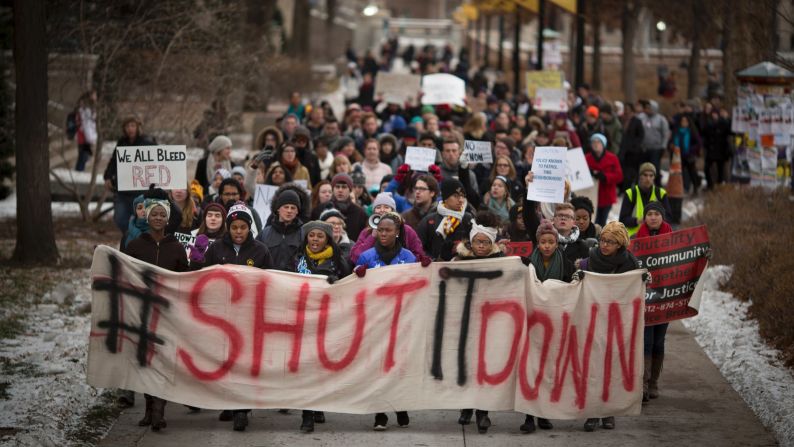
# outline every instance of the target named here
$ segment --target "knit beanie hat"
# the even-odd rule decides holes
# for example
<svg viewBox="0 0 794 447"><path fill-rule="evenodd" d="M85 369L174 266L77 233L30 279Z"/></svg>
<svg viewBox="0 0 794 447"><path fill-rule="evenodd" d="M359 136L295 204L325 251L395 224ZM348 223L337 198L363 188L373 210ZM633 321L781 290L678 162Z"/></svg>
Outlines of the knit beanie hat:
<svg viewBox="0 0 794 447"><path fill-rule="evenodd" d="M351 174L352 183L357 186L366 186L366 177L362 171L360 166L356 166L355 170Z"/></svg>
<svg viewBox="0 0 794 447"><path fill-rule="evenodd" d="M345 219L344 215L340 211L335 208L330 208L326 209L320 213L319 220L324 222L328 220L328 219L332 217L336 217L344 221Z"/></svg>
<svg viewBox="0 0 794 447"><path fill-rule="evenodd" d="M601 232L601 237L608 236L612 237L622 247L627 247L629 243L629 236L624 224L618 221L613 221L608 223L603 228Z"/></svg>
<svg viewBox="0 0 794 447"><path fill-rule="evenodd" d="M543 219L538 227L536 231L536 240L539 240L542 235L546 234L550 234L554 236L556 241L559 236L558 231L554 227L551 221L547 220L548 219Z"/></svg>
<svg viewBox="0 0 794 447"><path fill-rule="evenodd" d="M599 110L597 106L591 105L586 110L586 114L592 116L596 118L599 116Z"/></svg>
<svg viewBox="0 0 794 447"><path fill-rule="evenodd" d="M237 166L233 168L231 172L232 175L236 174L241 175L244 179L246 175L246 173L245 168L241 166Z"/></svg>
<svg viewBox="0 0 794 447"><path fill-rule="evenodd" d="M141 204L145 203L145 198L143 194L139 194L133 201L133 211L136 209L139 204Z"/></svg>
<svg viewBox="0 0 794 447"><path fill-rule="evenodd" d="M214 176L213 174L213 178L218 175L220 175L223 180L227 179L231 177L231 172L228 170L224 168L220 168L216 170Z"/></svg>
<svg viewBox="0 0 794 447"><path fill-rule="evenodd" d="M460 181L456 179L450 178L442 181L441 186L441 190L442 200L445 200L455 194L459 193L465 195L465 190L463 185Z"/></svg>
<svg viewBox="0 0 794 447"><path fill-rule="evenodd" d="M645 207L643 211L643 217L647 216L647 213L651 210L657 211L659 213L664 217L666 212L661 202L657 201L653 201L645 205Z"/></svg>
<svg viewBox="0 0 794 447"><path fill-rule="evenodd" d="M639 173L641 176L644 172L648 171L651 171L654 175L658 175L657 174L656 166L649 162L645 162L640 165L639 169Z"/></svg>
<svg viewBox="0 0 794 447"><path fill-rule="evenodd" d="M595 133L590 137L590 141L596 140L600 141L603 148L607 148L607 139L603 134L599 133Z"/></svg>
<svg viewBox="0 0 794 447"><path fill-rule="evenodd" d="M396 210L396 203L392 196L392 193L388 192L382 192L377 195L372 204L373 209L380 205L386 205L390 207L393 211Z"/></svg>
<svg viewBox="0 0 794 447"><path fill-rule="evenodd" d="M244 220L248 224L249 228L253 225L253 217L250 211L247 207L244 202L238 201L230 208L226 218L226 223L229 227L234 220Z"/></svg>
<svg viewBox="0 0 794 447"><path fill-rule="evenodd" d="M216 202L208 202L204 207L202 211L203 215L206 216L206 215L209 211L213 211L220 212L222 216L226 216L227 214L225 207L221 204Z"/></svg>
<svg viewBox="0 0 794 447"><path fill-rule="evenodd" d="M301 207L301 203L300 198L296 192L290 189L286 189L277 196L275 200L275 209L277 210L283 206L289 204L295 205L300 212Z"/></svg>
<svg viewBox="0 0 794 447"><path fill-rule="evenodd" d="M337 184L342 183L346 184L351 191L353 188L353 182L350 176L344 173L339 173L334 176L331 181L332 188L336 186Z"/></svg>
<svg viewBox="0 0 794 447"><path fill-rule="evenodd" d="M316 220L308 222L302 226L302 233L305 239L309 233L313 230L319 230L324 232L329 242L333 239L333 227L329 224L323 221Z"/></svg>
<svg viewBox="0 0 794 447"><path fill-rule="evenodd" d="M220 135L215 137L212 141L209 146L209 151L214 154L227 147L232 147L232 142L228 136Z"/></svg>

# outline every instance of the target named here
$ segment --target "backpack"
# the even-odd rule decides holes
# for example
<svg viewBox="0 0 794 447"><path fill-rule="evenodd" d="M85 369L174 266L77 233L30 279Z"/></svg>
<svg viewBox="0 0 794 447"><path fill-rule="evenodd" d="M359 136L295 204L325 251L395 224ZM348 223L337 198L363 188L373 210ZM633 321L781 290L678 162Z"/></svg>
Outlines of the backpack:
<svg viewBox="0 0 794 447"><path fill-rule="evenodd" d="M67 115L66 120L66 124L65 128L66 132L66 135L69 140L73 140L79 128L78 120L76 111L72 111Z"/></svg>

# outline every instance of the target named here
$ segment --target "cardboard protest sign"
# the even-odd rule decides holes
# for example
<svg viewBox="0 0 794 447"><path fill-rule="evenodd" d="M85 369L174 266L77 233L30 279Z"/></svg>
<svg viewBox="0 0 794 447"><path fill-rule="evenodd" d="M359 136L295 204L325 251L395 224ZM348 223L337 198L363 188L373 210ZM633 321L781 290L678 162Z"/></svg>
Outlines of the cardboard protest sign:
<svg viewBox="0 0 794 447"><path fill-rule="evenodd" d="M563 147L536 147L532 170L534 177L533 181L527 185L527 198L538 202L563 203L564 199L565 174L567 155L567 148Z"/></svg>
<svg viewBox="0 0 794 447"><path fill-rule="evenodd" d="M565 90L560 88L555 89L547 88L537 88L533 103L534 108L538 110L549 111L566 112L568 111L567 94Z"/></svg>
<svg viewBox="0 0 794 447"><path fill-rule="evenodd" d="M592 187L594 183L582 149L583 148L576 148L570 149L566 152L567 167L566 168L566 177L571 184L572 191L577 191L586 189Z"/></svg>
<svg viewBox="0 0 794 447"><path fill-rule="evenodd" d="M430 165L435 163L437 152L435 149L413 146L409 146L406 151L405 163L409 165L413 171L427 171Z"/></svg>
<svg viewBox="0 0 794 447"><path fill-rule="evenodd" d="M400 410L478 408L486 410L515 410L549 418L560 419L639 414L641 404L643 293L642 270L616 275L589 274L580 282L569 284L554 280L539 283L533 269L514 257L463 262L399 265L369 270L364 278L351 275L330 286L324 277L227 265L178 274L147 264L102 245L95 252L92 268L93 296L87 379L92 386L142 391L170 401L210 409L261 408L301 408L358 414Z"/></svg>
<svg viewBox="0 0 794 447"><path fill-rule="evenodd" d="M401 105L405 102L412 102L417 97L421 87L421 76L413 74L391 73L381 71L377 75L375 81L375 95L382 95L384 101L389 102L397 103Z"/></svg>
<svg viewBox="0 0 794 447"><path fill-rule="evenodd" d="M493 163L493 155L490 141L483 141L465 140L464 143L463 158L470 163Z"/></svg>
<svg viewBox="0 0 794 447"><path fill-rule="evenodd" d="M530 98L535 98L537 89L539 88L562 89L564 76L562 72L558 70L544 70L540 71L526 71L526 82L527 96ZM544 64L547 60L547 55L544 59Z"/></svg>
<svg viewBox="0 0 794 447"><path fill-rule="evenodd" d="M115 155L115 160L109 161L117 164L118 191L147 190L151 184L166 190L175 189L185 189L187 185L186 162L186 146L173 145L175 146L118 146Z"/></svg>
<svg viewBox="0 0 794 447"><path fill-rule="evenodd" d="M710 247L706 226L700 226L662 235L631 240L629 249L638 259L642 267L648 269L653 278L646 289L645 302L645 325L660 324L697 315L702 291L702 284L698 280L707 266L706 252Z"/></svg>
<svg viewBox="0 0 794 447"><path fill-rule="evenodd" d="M253 208L259 215L263 223L266 222L271 213L271 203L274 195L278 188L277 186L271 185L257 184L254 197Z"/></svg>
<svg viewBox="0 0 794 447"><path fill-rule="evenodd" d="M441 104L450 104L454 105L465 106L466 91L464 81L456 76L449 74L442 73L436 74L426 75L422 77L422 104L428 104L432 105Z"/></svg>
<svg viewBox="0 0 794 447"><path fill-rule="evenodd" d="M533 250L533 245L531 241L527 241L525 242L510 242L506 243L505 248L505 256L512 256L529 257Z"/></svg>

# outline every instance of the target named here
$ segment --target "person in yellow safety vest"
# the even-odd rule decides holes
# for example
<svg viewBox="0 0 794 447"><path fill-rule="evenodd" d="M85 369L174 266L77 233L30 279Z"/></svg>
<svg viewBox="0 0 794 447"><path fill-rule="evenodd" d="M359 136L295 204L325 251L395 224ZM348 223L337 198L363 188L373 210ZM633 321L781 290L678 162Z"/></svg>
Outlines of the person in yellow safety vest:
<svg viewBox="0 0 794 447"><path fill-rule="evenodd" d="M657 174L655 166L651 162L646 162L641 165L639 169L639 179L637 184L626 190L620 210L619 219L626 227L631 238L638 230L644 215L644 206L650 202L659 201L663 206L665 210L665 220L669 221L671 217L671 210L666 190L653 184Z"/></svg>

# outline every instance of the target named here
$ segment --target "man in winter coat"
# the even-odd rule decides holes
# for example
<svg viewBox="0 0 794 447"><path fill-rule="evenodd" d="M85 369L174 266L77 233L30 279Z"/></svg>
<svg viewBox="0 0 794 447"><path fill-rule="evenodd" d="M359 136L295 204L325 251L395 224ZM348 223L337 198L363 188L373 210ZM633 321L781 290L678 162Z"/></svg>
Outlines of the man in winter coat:
<svg viewBox="0 0 794 447"><path fill-rule="evenodd" d="M592 175L599 180L598 193L598 205L596 215L596 223L602 226L606 225L609 212L616 201L616 191L617 185L623 180L623 175L618 158L615 154L605 149L607 141L606 137L599 132L591 136L591 147L592 151L585 156L587 163Z"/></svg>
<svg viewBox="0 0 794 447"><path fill-rule="evenodd" d="M301 245L302 241L301 228L307 216L303 212L309 205L308 196L302 188L294 184L289 183L281 186L274 195L271 204L271 213L262 232L257 236L257 240L265 244L274 260L273 268L280 270L290 270L290 261Z"/></svg>
<svg viewBox="0 0 794 447"><path fill-rule="evenodd" d="M319 207L312 211L312 220L318 219L320 214L327 208L334 208L338 210L343 214L347 230L348 236L357 236L368 224L368 218L365 211L352 200L353 182L352 178L346 174L341 173L334 176L331 181L333 196L330 203L323 207Z"/></svg>
<svg viewBox="0 0 794 447"><path fill-rule="evenodd" d="M638 183L625 191L624 198L620 210L619 221L624 224L630 237L634 235L638 230L644 215L644 209L645 205L651 202L658 201L662 203L666 212L665 216L665 220L669 220L672 215L666 189L655 186L654 182L657 172L655 166L649 162L645 162L640 167L639 171L640 175Z"/></svg>
<svg viewBox="0 0 794 447"><path fill-rule="evenodd" d="M460 140L453 135L444 139L442 146L440 167L442 176L444 180L458 180L463 185L466 200L476 209L480 202L480 197L477 179L475 173L461 162L462 149Z"/></svg>
<svg viewBox="0 0 794 447"><path fill-rule="evenodd" d="M655 167L657 172L659 172L661 158L669 140L671 133L667 119L659 113L659 106L654 100L643 102L644 110L639 116L644 128L643 149L645 156L645 161L652 163ZM661 185L661 176L657 176L655 183L658 187Z"/></svg>
<svg viewBox="0 0 794 447"><path fill-rule="evenodd" d="M642 144L644 139L644 125L635 112L635 106L631 104L626 104L624 113L625 123L625 127L619 153L619 157L624 175L624 180L621 186L622 189L626 189L632 185L637 181L638 173L638 169L643 160Z"/></svg>
<svg viewBox="0 0 794 447"><path fill-rule="evenodd" d="M442 202L438 204L436 211L425 216L420 223L417 233L422 241L425 253L435 260L450 261L454 256L454 248L458 242L467 239L471 227L472 215L466 211L466 193L463 185L458 179L445 179L441 185Z"/></svg>

